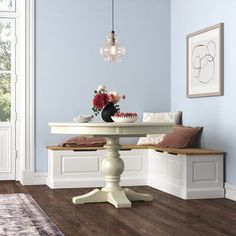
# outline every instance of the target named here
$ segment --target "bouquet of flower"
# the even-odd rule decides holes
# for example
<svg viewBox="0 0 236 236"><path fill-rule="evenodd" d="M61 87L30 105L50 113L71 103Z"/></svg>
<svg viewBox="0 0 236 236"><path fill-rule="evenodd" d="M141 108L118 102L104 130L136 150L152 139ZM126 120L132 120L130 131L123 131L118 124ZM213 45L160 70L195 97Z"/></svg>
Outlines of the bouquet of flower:
<svg viewBox="0 0 236 236"><path fill-rule="evenodd" d="M117 104L121 99L125 99L125 95L120 95L115 91L107 92L106 87L103 85L99 85L101 86L98 86L97 90L94 91L93 105L92 109L96 117L102 109L110 102L114 103L115 108L119 111L119 105Z"/></svg>

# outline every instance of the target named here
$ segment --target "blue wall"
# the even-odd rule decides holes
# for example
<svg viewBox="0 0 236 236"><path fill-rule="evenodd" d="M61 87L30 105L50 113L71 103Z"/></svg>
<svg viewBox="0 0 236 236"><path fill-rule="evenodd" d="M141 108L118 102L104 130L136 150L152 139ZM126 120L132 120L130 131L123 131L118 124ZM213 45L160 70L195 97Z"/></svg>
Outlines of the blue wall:
<svg viewBox="0 0 236 236"><path fill-rule="evenodd" d="M226 181L230 183L236 184L236 126L235 122L236 112L235 106L236 102L236 68L235 64L236 60L236 30L235 26L236 20L236 0L229 0L225 1L221 0L172 0L171 3L171 110L183 110L183 120L184 124L199 126L204 126L202 145L205 147L220 149L227 152L226 165ZM225 95L217 97L195 98L190 99L185 97L186 91L186 35L206 27L216 24L221 22L225 23Z"/></svg>
<svg viewBox="0 0 236 236"><path fill-rule="evenodd" d="M64 138L59 135L51 135L47 122L71 121L77 114L91 114L91 103L94 89L100 84L106 84L108 89L115 90L127 95L127 99L120 104L123 111L136 111L141 115L143 111L170 111L170 0L164 0L122 0L116 1L116 30L121 41L127 49L127 54L122 63L118 64L105 63L99 53L100 46L104 44L106 36L110 30L110 0L36 0L36 167L37 171L47 171L47 152L45 147L50 144L56 144Z"/></svg>

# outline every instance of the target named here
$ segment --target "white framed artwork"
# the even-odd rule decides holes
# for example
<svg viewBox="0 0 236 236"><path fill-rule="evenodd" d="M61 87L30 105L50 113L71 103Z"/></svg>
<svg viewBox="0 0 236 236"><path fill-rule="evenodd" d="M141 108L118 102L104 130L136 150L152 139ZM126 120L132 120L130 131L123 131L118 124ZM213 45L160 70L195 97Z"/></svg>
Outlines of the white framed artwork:
<svg viewBox="0 0 236 236"><path fill-rule="evenodd" d="M223 95L224 69L224 23L218 24L193 33L187 35L187 97L197 97L214 96L218 96Z"/></svg>

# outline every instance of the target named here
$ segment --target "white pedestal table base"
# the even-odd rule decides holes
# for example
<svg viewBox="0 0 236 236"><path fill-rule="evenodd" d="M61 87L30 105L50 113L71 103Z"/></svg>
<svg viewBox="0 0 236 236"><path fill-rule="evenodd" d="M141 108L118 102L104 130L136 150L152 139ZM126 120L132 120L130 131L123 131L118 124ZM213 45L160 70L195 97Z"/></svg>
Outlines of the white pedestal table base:
<svg viewBox="0 0 236 236"><path fill-rule="evenodd" d="M106 149L106 157L102 163L102 173L104 174L106 183L105 187L100 190L99 189L95 189L88 193L80 196L73 197L73 204L80 204L98 202L109 202L117 208L126 208L131 207L131 201L152 201L153 199L152 195L139 193L127 188L122 189L119 184L120 180L120 176L124 169L124 163L119 154L120 145L119 142L119 137L114 137L110 136L112 137L107 137L107 143L105 147Z"/></svg>
<svg viewBox="0 0 236 236"><path fill-rule="evenodd" d="M127 208L131 207L131 201L152 201L153 199L152 195L146 194L138 193L130 189L126 188L119 191L113 191L107 192L103 190L95 189L88 193L80 196L74 197L73 198L73 203L75 204L79 204L101 202L108 202L115 206L117 208Z"/></svg>

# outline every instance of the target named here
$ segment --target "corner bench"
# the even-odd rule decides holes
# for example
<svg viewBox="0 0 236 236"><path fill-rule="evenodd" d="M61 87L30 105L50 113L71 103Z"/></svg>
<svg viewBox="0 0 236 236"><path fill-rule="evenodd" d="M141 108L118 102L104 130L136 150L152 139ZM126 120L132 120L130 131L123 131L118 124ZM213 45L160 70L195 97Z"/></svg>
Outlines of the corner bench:
<svg viewBox="0 0 236 236"><path fill-rule="evenodd" d="M152 146L123 145L120 150L120 154L125 163L125 169L122 175L121 184L123 186L147 185L179 197L185 199L224 198L223 177L223 166L224 152L197 148L186 149L166 148L160 148ZM105 149L102 147L70 147L48 146L48 170L47 185L51 188L67 188L90 187L100 187L104 184L104 180L101 171L102 160L105 156Z"/></svg>

